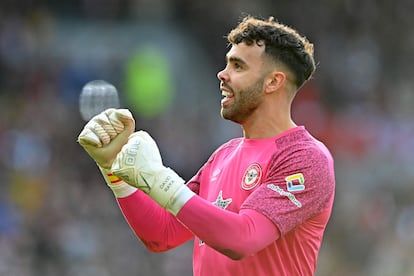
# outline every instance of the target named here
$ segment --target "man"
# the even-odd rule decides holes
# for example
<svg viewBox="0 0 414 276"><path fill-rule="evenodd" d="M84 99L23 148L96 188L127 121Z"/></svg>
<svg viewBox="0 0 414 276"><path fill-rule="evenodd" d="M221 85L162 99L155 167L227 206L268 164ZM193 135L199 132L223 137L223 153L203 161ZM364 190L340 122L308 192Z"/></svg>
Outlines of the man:
<svg viewBox="0 0 414 276"><path fill-rule="evenodd" d="M327 148L309 134L303 126L297 126L291 118L291 104L298 90L312 75L315 69L313 54L313 45L291 28L276 22L271 18L262 21L247 15L228 36L231 47L226 56L227 66L217 74L223 97L221 101L221 114L223 118L240 124L243 130L243 137L231 140L217 149L191 180L186 183L172 170L163 166L155 141L144 131L133 132L135 127L132 115L126 110L108 110L98 115L89 122L79 136L79 142L98 164L108 184L112 188L122 211L131 228L149 250L157 252L168 250L194 238L193 275L264 275L314 275L316 268L317 258L325 228L330 217L334 196L335 182L333 160Z"/></svg>

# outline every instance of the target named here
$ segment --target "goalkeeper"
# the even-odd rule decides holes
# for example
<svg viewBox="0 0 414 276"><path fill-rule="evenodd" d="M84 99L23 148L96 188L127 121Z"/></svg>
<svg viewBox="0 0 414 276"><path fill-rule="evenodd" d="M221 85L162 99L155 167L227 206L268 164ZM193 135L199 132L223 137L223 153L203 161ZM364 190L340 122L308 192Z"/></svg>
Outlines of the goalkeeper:
<svg viewBox="0 0 414 276"><path fill-rule="evenodd" d="M91 119L79 135L78 141L99 166L109 187L113 190L123 215L136 235L150 251L159 252L169 250L194 238L193 274L198 276L225 275L249 276L288 275L314 275L319 251L326 226L330 217L334 198L335 182L333 159L327 148L313 137L303 126L297 126L291 118L291 104L298 90L312 75L315 69L312 44L295 30L271 19L262 20L247 15L227 37L231 47L226 56L226 67L217 74L222 94L221 113L223 118L240 124L243 130L243 137L232 139L218 148L192 179L186 182L171 169L164 166L155 141L144 131L135 132L135 123L130 111L123 109L109 109Z"/></svg>

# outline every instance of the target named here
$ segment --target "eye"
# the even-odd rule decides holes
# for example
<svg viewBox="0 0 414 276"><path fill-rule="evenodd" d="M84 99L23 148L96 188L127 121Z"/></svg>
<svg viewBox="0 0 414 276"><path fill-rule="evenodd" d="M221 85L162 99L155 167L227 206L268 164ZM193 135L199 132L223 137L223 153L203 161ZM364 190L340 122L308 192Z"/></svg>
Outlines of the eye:
<svg viewBox="0 0 414 276"><path fill-rule="evenodd" d="M246 67L246 63L240 58L232 56L227 59L227 65L233 70L237 71L244 70Z"/></svg>
<svg viewBox="0 0 414 276"><path fill-rule="evenodd" d="M242 69L242 65L238 62L234 62L233 65L234 69L238 70Z"/></svg>

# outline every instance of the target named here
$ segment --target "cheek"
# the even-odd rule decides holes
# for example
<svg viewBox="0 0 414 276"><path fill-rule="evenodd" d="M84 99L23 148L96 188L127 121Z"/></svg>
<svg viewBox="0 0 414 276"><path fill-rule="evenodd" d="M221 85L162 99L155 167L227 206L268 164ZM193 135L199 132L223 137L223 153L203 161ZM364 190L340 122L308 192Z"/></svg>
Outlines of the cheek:
<svg viewBox="0 0 414 276"><path fill-rule="evenodd" d="M249 76L247 75L240 75L240 74L231 79L231 84L234 89L238 90L242 90L247 87L252 83Z"/></svg>

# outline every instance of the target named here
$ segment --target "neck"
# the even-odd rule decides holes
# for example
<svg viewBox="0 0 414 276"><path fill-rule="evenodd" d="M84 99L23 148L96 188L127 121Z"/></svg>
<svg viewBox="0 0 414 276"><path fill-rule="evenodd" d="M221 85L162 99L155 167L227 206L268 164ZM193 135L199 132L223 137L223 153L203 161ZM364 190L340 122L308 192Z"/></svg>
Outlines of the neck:
<svg viewBox="0 0 414 276"><path fill-rule="evenodd" d="M264 93L265 97L258 108L243 122L241 124L243 131L243 137L250 139L262 139L274 137L288 130L297 126L291 117L291 106L293 98L289 89L281 89L270 93Z"/></svg>
<svg viewBox="0 0 414 276"><path fill-rule="evenodd" d="M297 126L291 117L291 99L285 96L287 93L275 93L268 95L274 98L269 98L263 101L261 106L245 121L241 124L244 137L250 139L259 139L270 138L280 134L292 128Z"/></svg>
<svg viewBox="0 0 414 276"><path fill-rule="evenodd" d="M264 120L260 118L255 120L248 121L242 124L243 134L244 137L250 139L261 139L270 138L278 135L288 130L297 126L293 120L288 115L288 118L282 119Z"/></svg>

